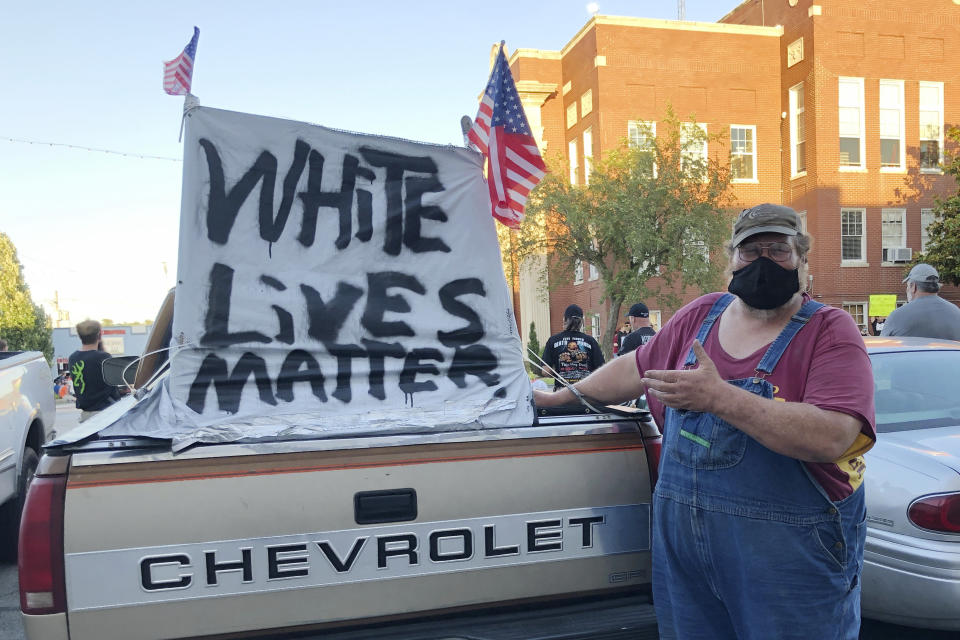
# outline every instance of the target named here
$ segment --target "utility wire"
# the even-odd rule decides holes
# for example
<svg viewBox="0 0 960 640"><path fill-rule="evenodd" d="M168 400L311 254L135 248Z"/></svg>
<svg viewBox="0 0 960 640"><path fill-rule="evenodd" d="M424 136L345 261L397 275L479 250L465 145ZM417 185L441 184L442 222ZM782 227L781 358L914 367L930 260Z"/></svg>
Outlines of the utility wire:
<svg viewBox="0 0 960 640"><path fill-rule="evenodd" d="M134 157L142 159L152 159L176 162L182 162L182 159L177 158L125 152L107 149L95 148L64 143L37 141L10 137L8 136L0 136L0 139L15 143L22 143L34 145L44 145L54 147L63 147L72 149L89 151L123 156L128 157Z"/></svg>

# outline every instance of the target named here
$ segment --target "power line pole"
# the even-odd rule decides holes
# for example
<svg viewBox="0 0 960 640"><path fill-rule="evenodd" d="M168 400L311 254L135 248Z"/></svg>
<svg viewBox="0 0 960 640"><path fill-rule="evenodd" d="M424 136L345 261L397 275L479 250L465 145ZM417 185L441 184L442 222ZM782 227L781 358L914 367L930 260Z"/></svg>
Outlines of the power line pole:
<svg viewBox="0 0 960 640"><path fill-rule="evenodd" d="M677 4L678 20L683 21L685 20L685 0L677 0Z"/></svg>

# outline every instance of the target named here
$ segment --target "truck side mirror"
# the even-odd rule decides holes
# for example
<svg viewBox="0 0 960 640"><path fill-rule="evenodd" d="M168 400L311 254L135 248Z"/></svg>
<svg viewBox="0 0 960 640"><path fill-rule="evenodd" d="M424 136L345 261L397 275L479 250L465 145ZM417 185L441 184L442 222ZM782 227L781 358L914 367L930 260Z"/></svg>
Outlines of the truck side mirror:
<svg viewBox="0 0 960 640"><path fill-rule="evenodd" d="M136 374L138 367L135 361L139 360L139 356L114 356L103 361L102 366L102 371L104 380L107 385L121 387L132 386L135 380Z"/></svg>

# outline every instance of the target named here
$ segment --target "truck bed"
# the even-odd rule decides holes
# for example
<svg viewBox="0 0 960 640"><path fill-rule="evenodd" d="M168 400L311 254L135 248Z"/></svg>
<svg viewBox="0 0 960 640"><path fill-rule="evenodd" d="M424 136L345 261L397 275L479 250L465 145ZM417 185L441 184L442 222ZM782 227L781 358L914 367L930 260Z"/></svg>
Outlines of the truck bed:
<svg viewBox="0 0 960 640"><path fill-rule="evenodd" d="M80 448L50 453L70 456L65 490L63 542L68 637L73 640L207 637L241 633L271 638L282 632L306 632L446 614L439 627L450 638L470 611L525 605L516 621L550 610L551 602L604 594L611 598L650 585L650 477L646 447L658 435L649 421L592 415L543 418L537 426L467 433L204 446L177 453L127 442L95 441ZM613 622L600 606L570 614L571 626ZM485 619L490 634L462 637L497 639L517 624ZM32 616L24 616L29 638Z"/></svg>

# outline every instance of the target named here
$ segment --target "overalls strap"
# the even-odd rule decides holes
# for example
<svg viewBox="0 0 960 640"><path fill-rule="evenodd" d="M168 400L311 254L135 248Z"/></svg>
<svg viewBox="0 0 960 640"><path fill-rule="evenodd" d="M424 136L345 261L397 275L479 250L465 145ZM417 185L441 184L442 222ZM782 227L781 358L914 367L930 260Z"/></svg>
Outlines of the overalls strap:
<svg viewBox="0 0 960 640"><path fill-rule="evenodd" d="M715 301L709 312L703 321L696 339L703 345L715 322L727 307L735 298L734 294L725 293ZM684 365L686 367L693 366L697 361L692 346Z"/></svg>
<svg viewBox="0 0 960 640"><path fill-rule="evenodd" d="M810 299L801 308L791 319L767 350L757 367L757 373L771 374L788 346L797 333L804 327L809 320L824 304Z"/></svg>

